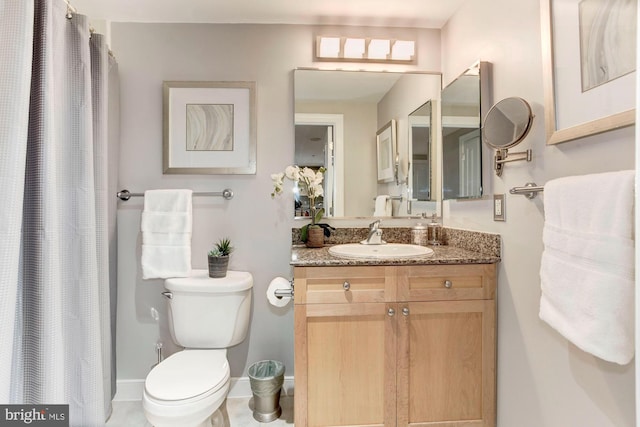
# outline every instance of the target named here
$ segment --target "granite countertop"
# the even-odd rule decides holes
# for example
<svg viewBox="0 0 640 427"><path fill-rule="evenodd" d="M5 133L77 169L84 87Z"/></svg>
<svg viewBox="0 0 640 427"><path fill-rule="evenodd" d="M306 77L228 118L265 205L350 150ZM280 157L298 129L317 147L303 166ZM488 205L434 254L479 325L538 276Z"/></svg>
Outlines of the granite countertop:
<svg viewBox="0 0 640 427"><path fill-rule="evenodd" d="M448 228L443 228L444 245L436 246L427 246L435 251L431 256L402 259L381 260L375 259L349 259L337 257L329 254L329 248L334 244L348 243L360 241L362 235L366 236L367 229L338 229L322 248L308 248L299 241L296 228L292 230L293 235L290 266L333 266L356 265L417 265L450 264L479 264L496 263L500 261L501 246L500 236L495 234ZM391 243L407 243L410 238L410 229L406 228L385 229L385 240Z"/></svg>
<svg viewBox="0 0 640 427"><path fill-rule="evenodd" d="M434 250L434 254L430 256L405 259L377 260L378 259L348 259L334 256L329 253L330 244L320 248L308 248L302 245L294 245L292 248L290 265L295 266L334 266L357 265L419 265L442 264L482 264L499 262L500 258L494 255L481 253L445 245L439 246L427 246Z"/></svg>

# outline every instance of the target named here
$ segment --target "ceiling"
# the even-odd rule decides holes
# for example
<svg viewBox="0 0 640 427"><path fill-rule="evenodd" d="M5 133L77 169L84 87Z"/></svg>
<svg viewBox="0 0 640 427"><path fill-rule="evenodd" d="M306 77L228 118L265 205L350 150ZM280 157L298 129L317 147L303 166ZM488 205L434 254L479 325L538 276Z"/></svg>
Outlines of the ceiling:
<svg viewBox="0 0 640 427"><path fill-rule="evenodd" d="M224 23L300 24L321 25L340 25L441 28L462 4L469 0L277 0L76 0L68 0L79 13L89 16L93 20L104 20L118 22Z"/></svg>

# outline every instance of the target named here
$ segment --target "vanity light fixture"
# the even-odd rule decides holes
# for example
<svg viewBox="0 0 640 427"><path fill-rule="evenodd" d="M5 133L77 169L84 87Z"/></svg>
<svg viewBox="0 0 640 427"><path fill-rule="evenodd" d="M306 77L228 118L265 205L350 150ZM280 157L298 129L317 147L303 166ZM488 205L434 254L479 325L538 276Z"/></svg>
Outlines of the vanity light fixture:
<svg viewBox="0 0 640 427"><path fill-rule="evenodd" d="M315 59L319 61L338 61L361 62L409 63L416 63L416 56L415 41L409 40L382 39L380 38L361 38L316 36Z"/></svg>
<svg viewBox="0 0 640 427"><path fill-rule="evenodd" d="M415 43L412 41L405 41L397 40L393 45L391 54L392 60L403 60L410 61L414 57L415 53Z"/></svg>
<svg viewBox="0 0 640 427"><path fill-rule="evenodd" d="M340 38L336 37L325 37L318 39L317 48L318 55L327 58L338 58L341 50L341 42Z"/></svg>
<svg viewBox="0 0 640 427"><path fill-rule="evenodd" d="M365 46L366 42L365 39L352 39L350 38L345 40L344 45L344 58L355 59L363 59L365 52Z"/></svg>
<svg viewBox="0 0 640 427"><path fill-rule="evenodd" d="M389 57L391 41L390 40L376 39L371 39L368 45L367 54L367 59L376 60L385 60Z"/></svg>

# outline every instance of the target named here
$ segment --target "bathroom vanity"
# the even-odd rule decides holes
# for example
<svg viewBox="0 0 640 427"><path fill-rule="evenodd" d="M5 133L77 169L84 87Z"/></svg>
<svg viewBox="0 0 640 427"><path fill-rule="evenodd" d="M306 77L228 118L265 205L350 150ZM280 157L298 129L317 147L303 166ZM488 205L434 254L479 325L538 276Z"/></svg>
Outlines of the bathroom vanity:
<svg viewBox="0 0 640 427"><path fill-rule="evenodd" d="M316 249L292 248L295 285L295 427L330 426L393 426L484 427L495 426L496 394L496 264L499 260L499 237L497 254L488 254L446 246L434 247L435 253L429 258L394 260L364 260L342 259L330 255L327 248Z"/></svg>

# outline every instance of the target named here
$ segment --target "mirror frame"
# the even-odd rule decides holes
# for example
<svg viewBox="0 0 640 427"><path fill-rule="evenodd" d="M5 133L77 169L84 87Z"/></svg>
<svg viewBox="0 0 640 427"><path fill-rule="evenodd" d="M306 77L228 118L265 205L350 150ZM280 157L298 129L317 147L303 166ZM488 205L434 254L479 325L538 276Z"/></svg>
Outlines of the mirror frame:
<svg viewBox="0 0 640 427"><path fill-rule="evenodd" d="M493 171L492 156L492 150L484 144L482 144L482 124L492 104L491 69L491 63L486 61L477 61L453 79L447 86L443 87L442 91L449 87L461 76L478 75L479 93L479 118L478 127L480 146L480 165L481 169L480 174L480 194L476 196L454 197L445 198L445 193L444 189L445 183L444 146L441 147L442 155L441 163L442 197L442 201L449 200L469 200L480 199L492 193L491 178L491 171ZM440 102L440 124L441 134L444 127L444 119L442 95L441 93ZM444 145L444 136L440 136L440 144Z"/></svg>

